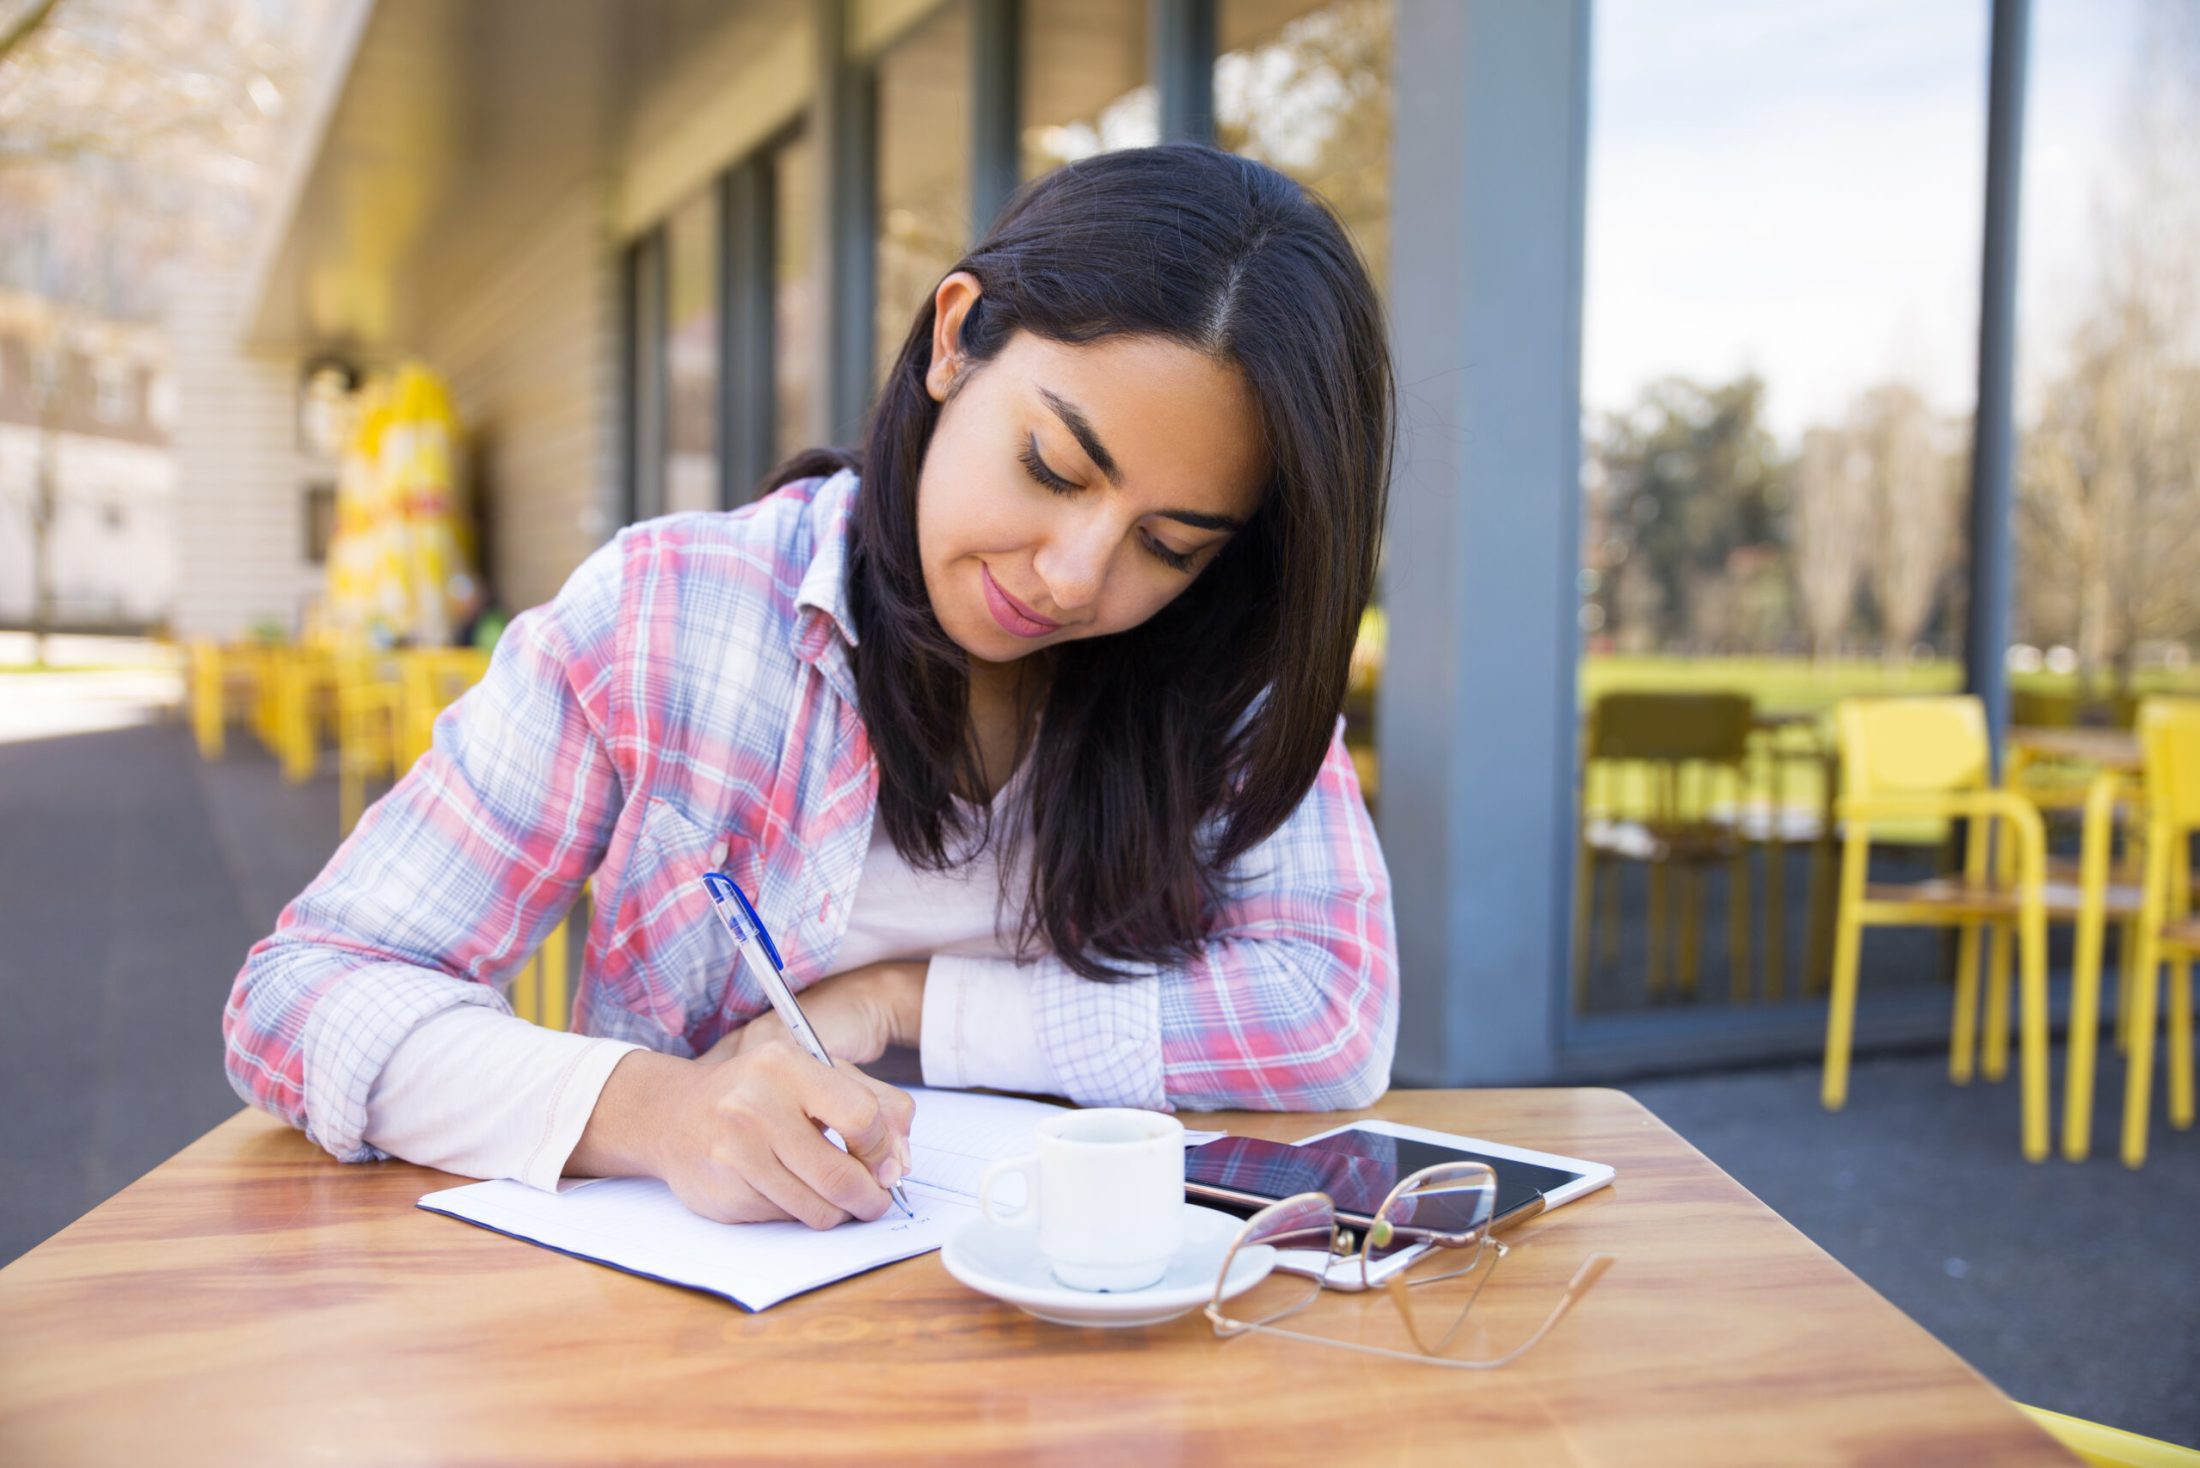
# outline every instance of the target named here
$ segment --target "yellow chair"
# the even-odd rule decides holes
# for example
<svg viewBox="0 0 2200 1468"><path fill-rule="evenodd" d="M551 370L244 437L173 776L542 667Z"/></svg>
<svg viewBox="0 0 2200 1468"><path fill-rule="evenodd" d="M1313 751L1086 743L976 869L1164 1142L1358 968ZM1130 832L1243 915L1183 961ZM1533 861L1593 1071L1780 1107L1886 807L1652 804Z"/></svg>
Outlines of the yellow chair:
<svg viewBox="0 0 2200 1468"><path fill-rule="evenodd" d="M1985 711L1976 698L1845 699L1835 713L1843 786L1836 809L1843 828L1822 1102L1835 1111L1846 1102L1862 929L1871 925L1953 925L1961 930L1951 1046L1951 1074L1960 1081L1969 1077L1976 1008L1977 947L1982 927L2014 928L2021 964L2022 1146L2027 1160L2044 1160L2049 1149L2045 867L2044 829L2038 810L2016 794L1992 788ZM1912 884L1867 884L1874 823L1914 822L1921 819L1965 819L1970 825L1962 873ZM2012 856L2010 881L2001 881L1990 863L1990 834L1998 829Z"/></svg>
<svg viewBox="0 0 2200 1468"><path fill-rule="evenodd" d="M268 683L270 700L265 735L287 782L305 783L317 769L325 707L333 686L333 656L327 648L301 645L269 647L263 655L264 675Z"/></svg>
<svg viewBox="0 0 2200 1468"><path fill-rule="evenodd" d="M400 654L401 680L399 738L397 756L399 772L409 768L431 746L434 721L441 711L481 679L487 670L490 654L473 648L411 649Z"/></svg>
<svg viewBox="0 0 2200 1468"><path fill-rule="evenodd" d="M1824 941L1832 904L1834 762L1819 719L1806 714L1759 714L1752 722L1750 791L1744 804L1714 812L1714 818L1731 824L1741 839L1765 853L1765 942L1761 965L1763 994L1770 1000L1782 997L1787 944L1787 856L1790 846L1808 847L1803 989L1824 993L1828 985L1830 945ZM1791 769L1801 769L1806 792L1814 780L1819 787L1816 801L1799 803L1789 798Z"/></svg>
<svg viewBox="0 0 2200 1468"><path fill-rule="evenodd" d="M202 758L209 761L220 759L224 752L228 713L227 676L222 647L211 638L192 638L188 645L188 680L194 736Z"/></svg>
<svg viewBox="0 0 2200 1468"><path fill-rule="evenodd" d="M583 909L578 905L567 913L545 938L541 946L512 979L510 993L515 1015L549 1029L562 1031L569 1028L571 1005L569 990L570 934ZM592 908L592 883L584 886L582 900Z"/></svg>
<svg viewBox="0 0 2200 1468"><path fill-rule="evenodd" d="M357 648L337 657L335 665L335 688L341 833L349 835L363 812L366 781L395 778L399 729L400 685L392 658Z"/></svg>
<svg viewBox="0 0 2200 1468"><path fill-rule="evenodd" d="M1589 929L1599 870L1622 861L1643 861L1649 873L1647 990L1654 996L1665 989L1669 869L1679 876L1676 964L1678 987L1691 996L1697 991L1700 963L1701 868L1719 863L1728 867L1730 991L1735 1002L1749 998L1748 841L1716 812L1740 805L1746 786L1754 708L1746 694L1614 692L1599 697L1589 719L1584 759L1575 916L1575 1002L1578 1013L1586 1001ZM1614 870L1606 893L1604 956L1616 946L1618 873Z"/></svg>
<svg viewBox="0 0 2200 1468"><path fill-rule="evenodd" d="M2200 829L2200 699L2149 699L2142 707L2138 725L2145 757L2146 826L2144 844L2146 866L2140 917L2127 1071L2122 1157L2127 1167L2141 1167L2146 1154L2159 985L2158 970L2166 960L2171 964L2168 1010L2171 1125L2188 1130L2194 1121L2192 961L2200 951L2200 919L2193 914L2194 872L2191 843Z"/></svg>
<svg viewBox="0 0 2200 1468"><path fill-rule="evenodd" d="M2090 1468L2200 1468L2200 1452L2120 1429L2019 1403L2017 1407Z"/></svg>

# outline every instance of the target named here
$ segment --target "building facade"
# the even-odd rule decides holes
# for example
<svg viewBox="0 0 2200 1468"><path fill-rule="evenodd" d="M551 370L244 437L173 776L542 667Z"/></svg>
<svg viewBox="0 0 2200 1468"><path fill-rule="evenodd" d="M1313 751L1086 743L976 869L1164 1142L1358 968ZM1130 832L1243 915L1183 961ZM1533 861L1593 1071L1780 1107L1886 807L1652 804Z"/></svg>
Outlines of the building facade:
<svg viewBox="0 0 2200 1468"><path fill-rule="evenodd" d="M38 296L0 292L0 626L25 627L37 620L43 538L45 622L55 628L129 631L161 623L171 611L177 575L174 505L176 477L170 446L175 400L164 337L145 325L82 318Z"/></svg>
<svg viewBox="0 0 2200 1468"><path fill-rule="evenodd" d="M924 297L1024 178L1101 149L1193 137L1257 155L1321 191L1347 222L1391 303L1403 418L1382 595L1390 632L1375 724L1406 996L1397 1075L1422 1085L1602 1074L1663 1059L1807 1050L1824 1023L1810 1004L1723 1014L1575 1014L1566 985L1579 714L1582 285L1589 111L1590 0L357 0L340 12L304 147L237 281L186 300L178 319L180 628L228 635L261 613L296 621L318 578L303 548L320 467L298 447L296 400L305 373L333 359L362 370L417 356L446 375L467 430L467 475L494 594L513 609L540 602L620 524L666 511L735 506L793 449L853 439L880 369ZM1889 1035L1935 1023L1904 1012L1880 1027Z"/></svg>

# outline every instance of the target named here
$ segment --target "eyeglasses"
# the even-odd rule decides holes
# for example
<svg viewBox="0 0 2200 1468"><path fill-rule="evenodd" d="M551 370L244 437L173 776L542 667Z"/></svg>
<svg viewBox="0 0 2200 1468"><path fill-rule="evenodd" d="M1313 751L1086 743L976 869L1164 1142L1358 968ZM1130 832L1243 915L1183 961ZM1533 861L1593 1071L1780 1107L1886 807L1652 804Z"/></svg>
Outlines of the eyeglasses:
<svg viewBox="0 0 2200 1468"><path fill-rule="evenodd" d="M1510 1251L1490 1230L1497 1194L1496 1174L1485 1163L1455 1162L1425 1168L1404 1179L1390 1192L1359 1239L1341 1225L1333 1198L1321 1192L1301 1193L1266 1206L1245 1222L1224 1259L1206 1314L1219 1337L1230 1338L1253 1330L1441 1367L1488 1369L1510 1364L1538 1344L1613 1262L1610 1254L1596 1253L1584 1262L1544 1321L1525 1341L1493 1359L1465 1359L1445 1355L1498 1262ZM1276 1323L1306 1310L1343 1268L1342 1289L1384 1290L1399 1312L1414 1350L1282 1327ZM1233 1289L1233 1277L1264 1269L1266 1276L1247 1288Z"/></svg>

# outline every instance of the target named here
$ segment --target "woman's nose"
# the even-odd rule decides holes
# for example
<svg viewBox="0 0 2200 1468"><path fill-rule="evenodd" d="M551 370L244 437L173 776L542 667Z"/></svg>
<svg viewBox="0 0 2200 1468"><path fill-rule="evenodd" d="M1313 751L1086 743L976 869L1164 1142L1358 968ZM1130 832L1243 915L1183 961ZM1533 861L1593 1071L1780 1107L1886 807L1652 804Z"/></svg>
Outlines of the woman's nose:
<svg viewBox="0 0 2200 1468"><path fill-rule="evenodd" d="M1057 610L1074 614L1087 608L1098 599L1109 562L1121 537L1103 516L1090 516L1066 526L1042 544L1034 558L1034 566Z"/></svg>

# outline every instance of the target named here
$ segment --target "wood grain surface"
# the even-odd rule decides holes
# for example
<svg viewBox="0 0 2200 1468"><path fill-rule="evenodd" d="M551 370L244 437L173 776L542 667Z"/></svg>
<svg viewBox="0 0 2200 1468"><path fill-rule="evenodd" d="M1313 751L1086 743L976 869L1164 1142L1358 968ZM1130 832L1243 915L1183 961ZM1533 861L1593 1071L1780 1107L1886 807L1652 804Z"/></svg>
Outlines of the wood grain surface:
<svg viewBox="0 0 2200 1468"><path fill-rule="evenodd" d="M0 1461L10 1465L825 1462L1261 1463L1422 1462L1477 1464L2066 1463L2073 1461L1957 1357L1751 1196L1632 1099L1612 1090L1551 1090L1394 1092L1369 1114L1615 1163L1613 1187L1524 1226L1467 1324L1469 1353L1502 1351L1534 1326L1582 1259L1600 1249L1618 1257L1602 1281L1537 1351L1501 1371L1446 1371L1259 1335L1219 1342L1198 1312L1161 1327L1109 1332L1048 1326L958 1286L929 1254L755 1313L496 1235L411 1206L447 1176L401 1163L342 1166L269 1117L244 1112L0 1273ZM1300 1320L1376 1340L1395 1320L1385 1299L1327 1296ZM1342 1116L1228 1115L1207 1124L1285 1140L1314 1133Z"/></svg>

